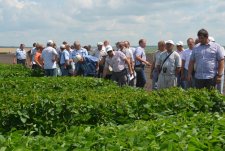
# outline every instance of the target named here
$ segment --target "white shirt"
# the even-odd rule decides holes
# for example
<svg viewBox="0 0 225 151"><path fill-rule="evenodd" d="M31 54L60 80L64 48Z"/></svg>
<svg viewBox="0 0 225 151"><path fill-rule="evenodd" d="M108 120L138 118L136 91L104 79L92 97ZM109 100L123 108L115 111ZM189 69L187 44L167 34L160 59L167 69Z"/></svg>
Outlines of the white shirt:
<svg viewBox="0 0 225 151"><path fill-rule="evenodd" d="M184 68L187 70L188 70L188 67L190 59L192 52L192 50L188 49L187 49L183 52L182 56L182 60L186 61L185 62Z"/></svg>
<svg viewBox="0 0 225 151"><path fill-rule="evenodd" d="M93 52L92 56L93 56L99 59L100 62L101 60L104 56L107 56L107 52L104 50L100 50L100 51L97 49L96 48Z"/></svg>
<svg viewBox="0 0 225 151"><path fill-rule="evenodd" d="M37 47L33 47L31 50L32 62L32 64L36 64L36 62L34 60L37 49L35 48Z"/></svg>
<svg viewBox="0 0 225 151"><path fill-rule="evenodd" d="M26 59L26 51L23 49L22 51L19 47L16 51L16 57L18 60L22 60Z"/></svg>
<svg viewBox="0 0 225 151"><path fill-rule="evenodd" d="M58 66L56 66L56 61L52 62L54 61L52 61L54 57L58 55L57 51L53 48L51 47L46 47L42 52L41 58L43 59L44 63L44 69L54 69Z"/></svg>
<svg viewBox="0 0 225 151"><path fill-rule="evenodd" d="M125 64L126 64L124 60L126 57L124 53L120 51L114 51L113 54L114 52L114 56L112 58L108 56L106 57L105 66L104 68L109 68L109 66L111 66L114 72L120 72L125 69Z"/></svg>

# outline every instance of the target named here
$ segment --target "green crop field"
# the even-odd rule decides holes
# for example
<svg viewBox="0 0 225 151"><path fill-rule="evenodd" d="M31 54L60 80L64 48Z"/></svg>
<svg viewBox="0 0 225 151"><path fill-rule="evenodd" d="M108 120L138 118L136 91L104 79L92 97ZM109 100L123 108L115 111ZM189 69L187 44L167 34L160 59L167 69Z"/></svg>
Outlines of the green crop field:
<svg viewBox="0 0 225 151"><path fill-rule="evenodd" d="M159 91L148 92L144 90L130 87L119 87L113 82L100 79L77 77L60 77L56 78L38 77L31 77L34 75L32 71L16 65L0 65L0 151L22 150L23 151L46 150L53 151L58 150L62 151L81 150L96 150L147 151L151 150L180 151L184 150L189 151L206 151L210 150L221 151L225 151L225 98L216 91L200 90L191 89L186 91L178 88L167 89Z"/></svg>

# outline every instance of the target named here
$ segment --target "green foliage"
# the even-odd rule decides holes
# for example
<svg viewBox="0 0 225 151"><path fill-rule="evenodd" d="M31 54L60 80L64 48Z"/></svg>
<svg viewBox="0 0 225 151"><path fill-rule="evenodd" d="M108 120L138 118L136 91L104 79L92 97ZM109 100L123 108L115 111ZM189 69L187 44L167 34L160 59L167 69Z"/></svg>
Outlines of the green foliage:
<svg viewBox="0 0 225 151"><path fill-rule="evenodd" d="M169 151L184 150L225 150L225 117L224 112L225 110L224 97L216 91L201 90L191 89L187 91L177 88L167 89L159 91L147 92L143 90L129 87L118 87L114 82L98 79L78 77L42 78L33 78L29 76L42 76L40 71L36 73L28 69L18 65L0 65L0 147L0 151L23 150L111 150L161 150Z"/></svg>
<svg viewBox="0 0 225 151"><path fill-rule="evenodd" d="M31 70L21 65L12 65L4 64L0 64L0 78L5 78L20 77L30 77L31 75Z"/></svg>

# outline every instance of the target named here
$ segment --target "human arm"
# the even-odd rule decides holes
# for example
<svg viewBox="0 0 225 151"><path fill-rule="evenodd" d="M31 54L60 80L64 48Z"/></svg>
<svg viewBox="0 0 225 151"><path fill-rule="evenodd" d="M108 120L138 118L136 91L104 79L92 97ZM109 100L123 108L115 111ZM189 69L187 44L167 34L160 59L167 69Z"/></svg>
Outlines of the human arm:
<svg viewBox="0 0 225 151"><path fill-rule="evenodd" d="M224 73L224 59L222 59L218 61L218 69L216 79L216 83L221 83L221 80Z"/></svg>

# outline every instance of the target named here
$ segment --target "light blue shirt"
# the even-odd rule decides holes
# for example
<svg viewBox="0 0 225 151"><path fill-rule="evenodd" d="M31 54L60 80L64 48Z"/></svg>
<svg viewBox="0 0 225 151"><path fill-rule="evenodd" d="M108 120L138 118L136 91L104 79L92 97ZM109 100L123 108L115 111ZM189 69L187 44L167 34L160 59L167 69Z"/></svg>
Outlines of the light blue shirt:
<svg viewBox="0 0 225 151"><path fill-rule="evenodd" d="M19 47L16 51L16 57L18 60L22 60L26 59L26 51L25 50L21 50Z"/></svg>
<svg viewBox="0 0 225 151"><path fill-rule="evenodd" d="M217 73L218 69L218 61L219 61L225 58L224 57L221 47L216 43L212 42L208 43L210 44L204 45L199 44L194 47L190 60L195 61L195 67L196 65L195 74L195 78L198 79L211 79L215 77Z"/></svg>
<svg viewBox="0 0 225 151"><path fill-rule="evenodd" d="M79 55L83 56L83 57L88 55L88 51L84 48L79 49L81 50L74 50L72 53L72 57L73 59L76 55L80 54Z"/></svg>
<svg viewBox="0 0 225 151"><path fill-rule="evenodd" d="M136 60L136 56L137 58L138 56L142 58L142 59L146 61L146 56L144 48L143 48L139 46L140 47L137 47L134 53L135 65L140 65L143 63L141 62Z"/></svg>
<svg viewBox="0 0 225 151"><path fill-rule="evenodd" d="M66 60L67 62L70 58L70 54L66 49L64 50L63 51L60 57L60 64L62 65L66 63Z"/></svg>

